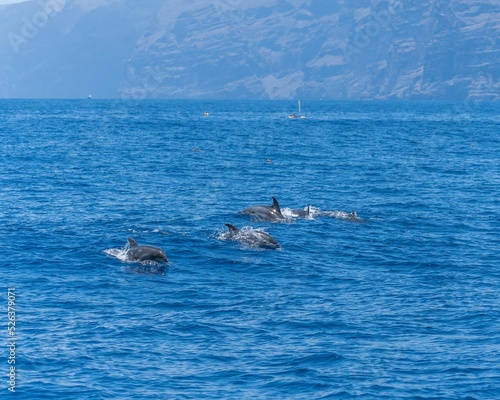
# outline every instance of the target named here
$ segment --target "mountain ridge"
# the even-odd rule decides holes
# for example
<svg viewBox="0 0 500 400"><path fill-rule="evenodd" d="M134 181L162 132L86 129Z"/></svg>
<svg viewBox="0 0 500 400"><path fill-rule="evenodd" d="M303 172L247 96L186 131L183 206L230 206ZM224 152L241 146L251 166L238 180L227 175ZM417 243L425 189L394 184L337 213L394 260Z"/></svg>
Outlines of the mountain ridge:
<svg viewBox="0 0 500 400"><path fill-rule="evenodd" d="M146 98L279 99L305 98L363 100L369 99L440 100L500 100L500 5L488 0L478 0L471 6L464 0L452 0L446 4L433 0L425 0L415 5L396 0L359 0L353 5L341 0L326 3L318 0L222 0L211 2L204 0L190 0L179 4L171 0L153 0L139 4L131 0L48 0L44 3L30 2L0 7L0 97L81 97L91 93L97 97Z"/></svg>

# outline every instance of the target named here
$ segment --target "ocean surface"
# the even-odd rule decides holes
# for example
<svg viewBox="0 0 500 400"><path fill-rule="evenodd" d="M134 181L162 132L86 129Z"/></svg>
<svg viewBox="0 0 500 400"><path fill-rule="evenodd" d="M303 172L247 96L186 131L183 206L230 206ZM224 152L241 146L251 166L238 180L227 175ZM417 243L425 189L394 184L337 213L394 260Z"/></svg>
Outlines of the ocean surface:
<svg viewBox="0 0 500 400"><path fill-rule="evenodd" d="M297 112L296 102L33 100L0 100L0 265L1 305L0 398L32 399L500 399L500 104L481 103L301 102L305 119L288 119L288 113ZM248 231L265 231L282 246L275 251L228 239L226 222ZM136 262L127 257L127 238L166 251L169 263ZM285 217L281 222L254 221L239 212L253 205L270 205L275 196ZM14 293L15 332L8 323L8 293ZM9 364L10 342L15 341L14 364ZM15 364L14 390L8 373ZM310 214L298 218L295 209L308 210Z"/></svg>

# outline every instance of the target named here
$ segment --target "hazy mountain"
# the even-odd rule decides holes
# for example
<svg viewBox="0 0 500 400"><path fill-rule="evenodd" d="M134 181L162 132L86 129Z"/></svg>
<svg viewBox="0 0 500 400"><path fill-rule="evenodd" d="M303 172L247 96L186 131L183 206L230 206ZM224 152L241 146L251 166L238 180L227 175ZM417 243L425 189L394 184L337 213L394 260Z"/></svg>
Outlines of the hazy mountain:
<svg viewBox="0 0 500 400"><path fill-rule="evenodd" d="M462 99L468 98L500 100L500 2L496 0L423 0L419 2L392 0L214 0L185 0L181 2L170 0L43 0L0 7L0 97L83 97L91 93L94 97L174 98L261 98L282 99L299 98L352 99Z"/></svg>

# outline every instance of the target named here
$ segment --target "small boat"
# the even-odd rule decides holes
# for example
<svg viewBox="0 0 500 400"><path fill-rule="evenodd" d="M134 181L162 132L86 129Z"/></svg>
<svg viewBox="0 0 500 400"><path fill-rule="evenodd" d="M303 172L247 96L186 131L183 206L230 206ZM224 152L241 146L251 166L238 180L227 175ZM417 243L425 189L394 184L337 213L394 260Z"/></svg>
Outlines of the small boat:
<svg viewBox="0 0 500 400"><path fill-rule="evenodd" d="M299 99L298 104L298 110L299 114L298 115L294 113L293 113L288 116L289 119L303 119L307 118L303 115L299 115L301 114L301 103Z"/></svg>

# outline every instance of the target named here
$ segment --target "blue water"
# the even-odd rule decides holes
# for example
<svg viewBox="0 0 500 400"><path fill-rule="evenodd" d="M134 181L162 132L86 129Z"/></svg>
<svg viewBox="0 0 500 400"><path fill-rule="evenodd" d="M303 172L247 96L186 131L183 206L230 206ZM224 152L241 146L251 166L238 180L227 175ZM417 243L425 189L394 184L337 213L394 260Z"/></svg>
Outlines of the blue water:
<svg viewBox="0 0 500 400"><path fill-rule="evenodd" d="M16 293L16 394L8 392L8 345L0 350L1 398L50 399L500 399L500 104L301 102L307 119L291 120L286 116L297 109L295 102L250 102L1 100L0 105L0 235L3 344L7 344L7 289L13 287ZM153 271L123 257L128 237L164 249L171 263ZM225 223L268 232L282 245L280 250L257 249L224 239ZM254 222L237 212L256 204L270 205L275 195L288 218L280 223ZM289 210L311 206L310 218L293 218ZM346 218L353 208L362 221Z"/></svg>

